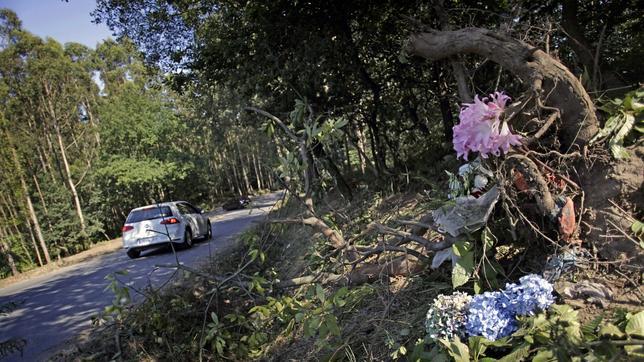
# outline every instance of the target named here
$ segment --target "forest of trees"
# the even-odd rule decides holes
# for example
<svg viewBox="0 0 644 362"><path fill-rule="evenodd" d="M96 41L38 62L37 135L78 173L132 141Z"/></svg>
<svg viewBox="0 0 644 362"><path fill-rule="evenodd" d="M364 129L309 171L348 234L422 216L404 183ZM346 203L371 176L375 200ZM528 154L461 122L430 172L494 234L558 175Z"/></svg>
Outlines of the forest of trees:
<svg viewBox="0 0 644 362"><path fill-rule="evenodd" d="M117 40L106 40L92 49L76 43L63 44L31 35L12 11L1 11L0 92L0 237L2 249L0 276L14 274L85 249L98 240L116 237L124 217L131 207L160 200L185 199L211 206L228 195L281 187L280 176L300 173L298 140L253 110L263 110L287 122L288 130L309 136L304 152L312 162L313 193L336 186L348 200L361 180L371 180L370 185L387 189L427 177L446 155L452 155L452 130L461 102L470 101L474 94L487 94L500 89L517 98L527 86L502 64L466 54L433 61L411 55L409 34L430 29L457 29L473 26L495 29L540 48L567 65L595 100L635 89L641 80L642 8L638 1L594 1L564 0L522 1L358 1L306 2L272 1L243 2L231 1L99 0L93 16L97 22L104 22L115 32Z"/></svg>
<svg viewBox="0 0 644 362"><path fill-rule="evenodd" d="M144 204L173 199L184 199L212 207L227 195L247 193L274 187L275 150L265 133L243 126L232 111L218 105L219 99L192 98L177 94L167 84L168 75L144 65L140 52L126 38L120 41L106 40L93 49L77 43L61 44L52 39L40 39L21 27L20 20L9 9L1 12L0 91L0 234L1 252L0 277L18 273L89 248L95 242L116 237L130 209Z"/></svg>

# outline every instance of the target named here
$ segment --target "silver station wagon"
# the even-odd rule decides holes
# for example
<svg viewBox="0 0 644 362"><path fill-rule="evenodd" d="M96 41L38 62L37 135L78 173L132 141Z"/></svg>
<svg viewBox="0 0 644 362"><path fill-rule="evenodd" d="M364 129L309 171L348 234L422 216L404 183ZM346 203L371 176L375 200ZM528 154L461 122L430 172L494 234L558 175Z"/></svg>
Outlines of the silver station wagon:
<svg viewBox="0 0 644 362"><path fill-rule="evenodd" d="M171 243L184 248L190 248L197 237L208 241L212 235L212 228L209 219L204 215L202 210L184 201L169 202L145 206L133 209L129 214L122 229L123 246L127 251L127 255L131 258L138 258L142 250L151 247Z"/></svg>

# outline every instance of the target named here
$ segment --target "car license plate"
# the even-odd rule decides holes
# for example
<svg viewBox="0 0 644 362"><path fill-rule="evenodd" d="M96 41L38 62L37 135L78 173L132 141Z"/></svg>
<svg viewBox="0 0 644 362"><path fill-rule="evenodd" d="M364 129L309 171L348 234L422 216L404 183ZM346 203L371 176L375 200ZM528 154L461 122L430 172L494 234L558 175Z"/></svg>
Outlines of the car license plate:
<svg viewBox="0 0 644 362"><path fill-rule="evenodd" d="M150 243L152 239L153 238L142 238L137 241L137 245L139 246L151 244Z"/></svg>

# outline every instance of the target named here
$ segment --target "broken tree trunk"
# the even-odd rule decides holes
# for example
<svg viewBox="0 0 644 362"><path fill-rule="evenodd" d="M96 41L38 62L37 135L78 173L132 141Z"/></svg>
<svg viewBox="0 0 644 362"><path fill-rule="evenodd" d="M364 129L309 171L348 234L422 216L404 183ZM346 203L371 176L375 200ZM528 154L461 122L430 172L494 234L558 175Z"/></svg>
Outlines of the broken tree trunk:
<svg viewBox="0 0 644 362"><path fill-rule="evenodd" d="M580 82L566 67L543 51L525 42L491 30L479 28L464 28L464 29L445 31L432 31L415 34L410 37L407 47L409 53L433 60L445 59L460 54L476 54L487 58L499 64L528 84L546 107L554 107L560 110L562 123L560 137L564 150L573 145L582 148L598 132L598 122L593 103Z"/></svg>

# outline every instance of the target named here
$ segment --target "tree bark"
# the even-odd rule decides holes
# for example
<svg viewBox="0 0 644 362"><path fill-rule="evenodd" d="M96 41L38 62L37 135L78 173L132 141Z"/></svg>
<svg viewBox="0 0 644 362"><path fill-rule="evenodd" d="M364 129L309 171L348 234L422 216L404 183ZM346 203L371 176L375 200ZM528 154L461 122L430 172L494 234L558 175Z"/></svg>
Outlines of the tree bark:
<svg viewBox="0 0 644 362"><path fill-rule="evenodd" d="M8 265L9 265L11 272L14 276L19 274L18 270L10 250L8 246L4 240L3 239L7 237L4 233L2 228L0 226L0 252L4 255Z"/></svg>
<svg viewBox="0 0 644 362"><path fill-rule="evenodd" d="M85 235L86 228L86 224L77 190L73 180L63 141L58 118L52 102L52 95L49 88L49 85L45 80L44 85L45 95L47 103L49 115L52 121L62 159L66 177L66 179L73 197L75 207L79 220L81 228L81 232Z"/></svg>
<svg viewBox="0 0 644 362"><path fill-rule="evenodd" d="M5 131L6 136L9 147L11 151L13 160L21 183L26 204L27 204L28 212L35 229L37 237L44 254L46 262L50 264L51 260L50 255L43 236L38 219L33 206L31 199L29 195L29 190L23 174L21 165L16 151L12 144L11 139L9 134Z"/></svg>
<svg viewBox="0 0 644 362"><path fill-rule="evenodd" d="M264 189L261 179L260 169L257 164L257 160L254 152L252 153L251 154L252 158L252 162L255 174L256 181L257 187L260 190Z"/></svg>
<svg viewBox="0 0 644 362"><path fill-rule="evenodd" d="M33 180L40 199L41 203L43 207L43 210L45 213L46 216L48 214L48 210L46 204L43 193L42 192L38 181L36 176L34 175L32 175Z"/></svg>
<svg viewBox="0 0 644 362"><path fill-rule="evenodd" d="M564 149L574 145L581 148L598 132L598 122L593 103L582 85L565 66L541 50L522 41L483 28L465 28L452 31L432 31L412 35L408 41L407 52L429 59L438 60L461 54L476 54L487 58L501 65L531 86L533 90L546 106L560 109L562 118L561 139Z"/></svg>
<svg viewBox="0 0 644 362"><path fill-rule="evenodd" d="M54 126L59 147L66 175L67 182L69 186L73 198L76 211L80 222L81 228L81 232L85 235L86 227L85 220L77 190L72 177L70 168L62 138L59 127L57 123L55 123Z"/></svg>
<svg viewBox="0 0 644 362"><path fill-rule="evenodd" d="M245 191L244 193L246 194L251 191L251 186L249 181L248 174L246 167L244 163L243 157L239 144L239 140L236 140L235 143L240 163L241 170L243 181L244 181Z"/></svg>
<svg viewBox="0 0 644 362"><path fill-rule="evenodd" d="M15 232L12 236L15 236L26 255L29 258L30 264L33 264L32 256L25 244L25 239L23 234L18 226L18 222L17 209L14 213L14 208L10 207L3 195L2 200L4 205L1 205L4 207L0 207L0 213L5 220L11 220L11 225ZM12 234L10 230L5 232L11 234ZM4 211L6 207L7 212Z"/></svg>

